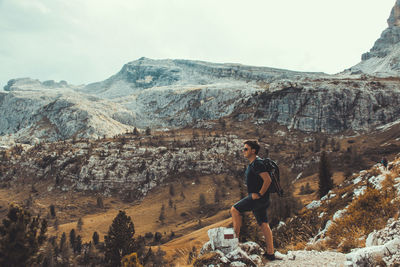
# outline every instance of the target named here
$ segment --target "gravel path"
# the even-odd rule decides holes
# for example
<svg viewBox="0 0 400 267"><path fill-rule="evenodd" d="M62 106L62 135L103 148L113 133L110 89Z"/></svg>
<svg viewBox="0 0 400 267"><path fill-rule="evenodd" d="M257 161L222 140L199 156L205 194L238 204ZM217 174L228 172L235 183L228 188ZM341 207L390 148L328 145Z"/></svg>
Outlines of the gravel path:
<svg viewBox="0 0 400 267"><path fill-rule="evenodd" d="M317 267L324 266L345 266L346 257L345 254L340 253L336 252L330 252L324 251L326 252L312 251L292 251L285 255L284 260L279 260L267 263L264 267L275 266L302 267L307 266L313 266Z"/></svg>

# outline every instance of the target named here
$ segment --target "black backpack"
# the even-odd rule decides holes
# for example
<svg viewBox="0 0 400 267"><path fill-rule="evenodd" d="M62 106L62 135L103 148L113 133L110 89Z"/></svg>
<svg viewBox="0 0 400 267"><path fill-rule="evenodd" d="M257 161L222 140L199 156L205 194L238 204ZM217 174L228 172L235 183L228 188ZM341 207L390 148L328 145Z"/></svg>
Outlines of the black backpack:
<svg viewBox="0 0 400 267"><path fill-rule="evenodd" d="M268 189L268 192L273 193L277 193L279 197L282 197L283 195L283 190L280 185L280 176L279 169L278 165L274 161L269 158L263 158L265 159L261 159L263 163L266 167L271 178L271 184Z"/></svg>

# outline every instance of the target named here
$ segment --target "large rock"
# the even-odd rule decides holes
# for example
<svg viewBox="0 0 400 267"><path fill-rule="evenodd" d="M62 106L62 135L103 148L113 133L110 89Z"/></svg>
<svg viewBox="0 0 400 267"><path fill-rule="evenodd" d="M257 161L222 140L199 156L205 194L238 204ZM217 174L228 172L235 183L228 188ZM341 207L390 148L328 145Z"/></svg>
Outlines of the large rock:
<svg viewBox="0 0 400 267"><path fill-rule="evenodd" d="M210 239L209 243L210 241L211 250L219 250L226 254L237 249L239 245L239 243L238 238L235 238L233 229L231 228L219 227L221 228L215 228L208 230L208 235Z"/></svg>
<svg viewBox="0 0 400 267"><path fill-rule="evenodd" d="M386 228L370 233L366 241L366 247L361 249L354 250L353 252L346 255L347 261L347 266L371 265L375 265L380 261L384 261L388 266L392 266L396 264L400 264L400 220L398 219L396 220L392 219L388 221Z"/></svg>
<svg viewBox="0 0 400 267"><path fill-rule="evenodd" d="M383 261L389 266L393 266L396 264L400 264L400 237L390 241L383 245L373 246L367 247L360 249L358 249L353 252L346 255L346 266L375 266Z"/></svg>
<svg viewBox="0 0 400 267"><path fill-rule="evenodd" d="M227 228L221 227L219 228L215 228L208 230L209 241L203 245L203 247L200 252L199 256L194 265L197 266L238 266L236 267L245 266L259 266L263 263L262 259L262 255L264 251L256 242L248 242L241 244L239 243L237 238L234 238L234 233L232 228Z"/></svg>

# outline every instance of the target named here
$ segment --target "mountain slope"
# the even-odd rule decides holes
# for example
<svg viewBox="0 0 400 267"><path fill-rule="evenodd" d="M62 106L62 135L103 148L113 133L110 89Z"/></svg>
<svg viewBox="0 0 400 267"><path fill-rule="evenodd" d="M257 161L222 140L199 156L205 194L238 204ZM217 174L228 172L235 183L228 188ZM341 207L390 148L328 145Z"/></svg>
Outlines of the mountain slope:
<svg viewBox="0 0 400 267"><path fill-rule="evenodd" d="M400 1L397 0L387 21L388 23L388 28L384 30L379 38L369 52L362 54L362 61L348 70L352 73L362 73L385 77L390 76L400 77Z"/></svg>
<svg viewBox="0 0 400 267"><path fill-rule="evenodd" d="M135 121L135 114L131 111L115 103L88 95L77 92L75 87L64 84L58 84L48 85L50 82L40 82L36 80L28 79L11 80L5 88L8 92L0 93L0 135L10 135L9 141L15 140L20 143L34 143L40 140L55 141L69 139L74 137L85 138L97 138L106 135L115 135L132 129Z"/></svg>

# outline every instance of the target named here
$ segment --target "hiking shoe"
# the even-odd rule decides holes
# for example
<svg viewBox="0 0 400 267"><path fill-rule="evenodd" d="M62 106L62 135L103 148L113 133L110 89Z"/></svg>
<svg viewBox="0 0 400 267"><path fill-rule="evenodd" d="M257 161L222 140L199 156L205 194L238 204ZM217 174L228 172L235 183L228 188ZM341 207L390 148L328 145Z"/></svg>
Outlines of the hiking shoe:
<svg viewBox="0 0 400 267"><path fill-rule="evenodd" d="M263 255L264 258L270 261L278 260L282 260L283 258L278 255L272 254L267 254L266 251Z"/></svg>

